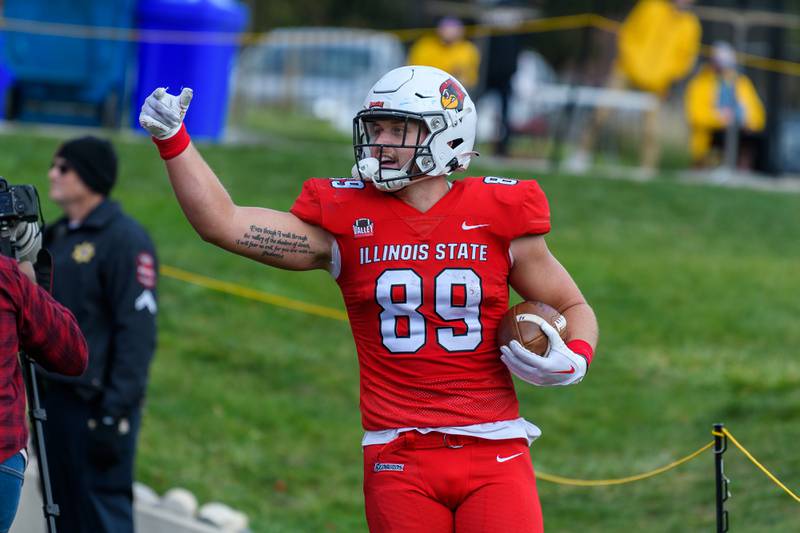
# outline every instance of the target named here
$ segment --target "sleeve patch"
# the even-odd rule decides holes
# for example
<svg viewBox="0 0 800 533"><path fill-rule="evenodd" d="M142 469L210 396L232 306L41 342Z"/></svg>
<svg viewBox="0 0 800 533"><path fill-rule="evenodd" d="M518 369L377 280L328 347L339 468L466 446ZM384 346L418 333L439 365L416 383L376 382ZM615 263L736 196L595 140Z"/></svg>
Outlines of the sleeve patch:
<svg viewBox="0 0 800 533"><path fill-rule="evenodd" d="M137 281L143 286L148 289L153 289L156 285L157 274L155 268L155 261L153 256L147 252L142 252L138 254L136 261L136 273Z"/></svg>

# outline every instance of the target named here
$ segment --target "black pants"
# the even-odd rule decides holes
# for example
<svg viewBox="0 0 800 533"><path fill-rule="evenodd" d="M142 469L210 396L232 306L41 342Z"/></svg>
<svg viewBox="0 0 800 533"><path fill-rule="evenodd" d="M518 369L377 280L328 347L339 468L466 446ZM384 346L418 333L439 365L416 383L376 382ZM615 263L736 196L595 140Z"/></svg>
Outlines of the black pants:
<svg viewBox="0 0 800 533"><path fill-rule="evenodd" d="M60 506L60 515L56 520L58 533L133 533L132 483L136 441L140 425L141 411L137 409L130 417L130 432L123 437L123 458L121 462L107 469L98 468L93 462L88 451L89 430L87 421L98 414L94 405L77 396L70 387L54 382L49 382L44 393L44 405L47 411L47 420L44 425L45 440L54 500Z"/></svg>
<svg viewBox="0 0 800 533"><path fill-rule="evenodd" d="M508 155L508 150L511 137L511 129L509 113L509 102L511 94L511 77L506 79L500 80L495 80L494 83L486 87L486 92L497 91L500 99L500 112L499 116L500 124L500 129L499 136L494 145L494 154L502 156Z"/></svg>
<svg viewBox="0 0 800 533"><path fill-rule="evenodd" d="M738 137L737 167L742 170L760 170L762 166L762 158L764 155L764 135L757 133L751 133L740 129ZM711 149L718 149L720 154L724 154L725 146L726 130L714 130L712 137Z"/></svg>

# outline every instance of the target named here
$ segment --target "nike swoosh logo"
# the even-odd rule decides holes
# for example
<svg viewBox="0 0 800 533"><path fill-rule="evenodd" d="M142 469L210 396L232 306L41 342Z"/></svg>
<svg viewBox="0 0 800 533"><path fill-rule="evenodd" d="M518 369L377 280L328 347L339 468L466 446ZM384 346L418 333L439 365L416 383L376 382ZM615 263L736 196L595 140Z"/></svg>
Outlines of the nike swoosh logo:
<svg viewBox="0 0 800 533"><path fill-rule="evenodd" d="M554 374L571 374L575 373L575 369L576 370L574 366L570 366L570 369L568 370L556 371L550 373Z"/></svg>
<svg viewBox="0 0 800 533"><path fill-rule="evenodd" d="M498 463L502 463L513 459L522 455L525 452L521 452L507 457L502 457L498 455L496 456L496 460Z"/></svg>
<svg viewBox="0 0 800 533"><path fill-rule="evenodd" d="M486 224L468 225L465 220L461 226L462 230L466 230L465 231L489 226L491 224Z"/></svg>

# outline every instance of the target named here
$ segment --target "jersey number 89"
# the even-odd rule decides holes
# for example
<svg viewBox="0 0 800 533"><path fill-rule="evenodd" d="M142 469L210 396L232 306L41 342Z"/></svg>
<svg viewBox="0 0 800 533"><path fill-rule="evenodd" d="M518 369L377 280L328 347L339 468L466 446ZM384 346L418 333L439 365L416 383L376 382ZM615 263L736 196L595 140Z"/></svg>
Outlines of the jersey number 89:
<svg viewBox="0 0 800 533"><path fill-rule="evenodd" d="M377 279L375 291L376 299L382 310L380 314L380 326L382 343L391 353L414 353L425 345L427 332L425 317L418 310L423 304L422 278L412 269L385 270ZM450 268L439 273L434 280L434 311L443 321L461 321L467 328L463 333L456 333L456 327L440 327L436 329L436 343L449 352L474 350L482 341L482 329L480 319L480 306L482 298L481 280L472 269Z"/></svg>

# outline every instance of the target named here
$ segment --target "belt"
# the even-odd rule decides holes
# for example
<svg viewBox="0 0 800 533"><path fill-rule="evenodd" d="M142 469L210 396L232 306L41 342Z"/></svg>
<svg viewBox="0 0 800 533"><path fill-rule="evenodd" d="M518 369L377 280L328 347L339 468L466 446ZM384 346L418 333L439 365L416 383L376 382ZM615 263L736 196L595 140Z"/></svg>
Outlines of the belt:
<svg viewBox="0 0 800 533"><path fill-rule="evenodd" d="M438 432L421 433L417 431L407 431L402 433L395 439L384 445L380 450L379 455L389 453L395 450L404 448L413 449L422 449L445 448L456 449L461 448L467 445L475 444L485 440L478 437L463 435L449 434Z"/></svg>

